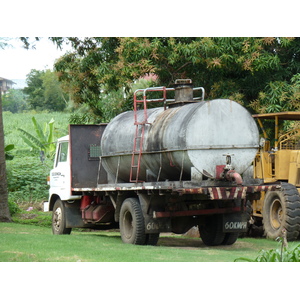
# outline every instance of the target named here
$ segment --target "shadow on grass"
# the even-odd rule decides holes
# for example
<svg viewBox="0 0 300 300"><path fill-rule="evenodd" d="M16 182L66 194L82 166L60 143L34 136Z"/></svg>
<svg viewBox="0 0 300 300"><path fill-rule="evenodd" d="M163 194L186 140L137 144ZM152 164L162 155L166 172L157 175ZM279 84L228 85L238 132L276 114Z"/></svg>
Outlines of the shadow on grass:
<svg viewBox="0 0 300 300"><path fill-rule="evenodd" d="M170 247L176 247L191 248L195 247L196 248L207 247L202 241L201 239L191 238L171 237L166 237L164 236L159 238L158 243L159 246Z"/></svg>
<svg viewBox="0 0 300 300"><path fill-rule="evenodd" d="M178 237L166 236L161 236L158 241L157 246L170 247L191 248L203 248L207 247L202 241L200 238L189 238L177 236ZM90 236L102 238L106 238L111 240L118 241L122 243L121 237L119 232L112 232L114 233L108 232L110 233L104 232L95 231L93 232L89 232L88 235Z"/></svg>
<svg viewBox="0 0 300 300"><path fill-rule="evenodd" d="M206 246L202 241L201 238L184 237L181 235L167 236L166 234L162 234L159 239L157 245L158 246L174 248L199 249L207 249L211 248L218 249L229 249L236 250L247 245L247 241L243 241L243 239L239 239L237 242L232 245ZM120 234L118 230L113 230L103 231L94 230L87 232L82 232L83 235L87 234L89 236L102 238L106 238L120 244L124 242L122 242Z"/></svg>

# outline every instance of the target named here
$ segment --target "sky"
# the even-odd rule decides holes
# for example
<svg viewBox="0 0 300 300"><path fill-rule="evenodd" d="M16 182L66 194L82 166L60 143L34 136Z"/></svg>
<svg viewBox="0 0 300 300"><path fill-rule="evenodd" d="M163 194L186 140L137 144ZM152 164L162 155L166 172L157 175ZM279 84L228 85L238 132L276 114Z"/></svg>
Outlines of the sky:
<svg viewBox="0 0 300 300"><path fill-rule="evenodd" d="M0 49L0 77L12 80L13 79L26 79L26 75L30 73L31 69L43 70L48 69L53 69L53 65L55 60L61 56L67 51L71 49L65 45L63 50L57 49L56 45L50 41L45 37L39 41L35 43L35 49L31 49L27 50L23 48L23 43L14 37L6 42L13 45L4 49Z"/></svg>

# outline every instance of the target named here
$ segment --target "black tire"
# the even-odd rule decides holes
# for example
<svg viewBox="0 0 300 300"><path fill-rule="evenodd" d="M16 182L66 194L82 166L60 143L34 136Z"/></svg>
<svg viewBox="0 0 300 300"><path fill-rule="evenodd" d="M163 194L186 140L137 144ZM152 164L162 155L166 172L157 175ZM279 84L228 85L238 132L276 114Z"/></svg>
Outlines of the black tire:
<svg viewBox="0 0 300 300"><path fill-rule="evenodd" d="M225 233L223 232L222 225L222 215L211 215L213 216L206 217L205 224L200 224L199 227L200 236L204 244L208 246L214 246L221 245L225 238Z"/></svg>
<svg viewBox="0 0 300 300"><path fill-rule="evenodd" d="M66 218L65 211L66 209L63 202L59 199L55 202L53 209L52 218L52 230L53 234L57 235L66 234L70 234L72 229L73 228L66 228Z"/></svg>
<svg viewBox="0 0 300 300"><path fill-rule="evenodd" d="M290 241L298 239L300 228L300 197L297 188L293 185L286 183L282 183L281 191L273 191L267 192L264 201L262 217L263 215L263 223L264 233L267 238L272 239L282 236L282 231L284 228L287 232L287 240Z"/></svg>
<svg viewBox="0 0 300 300"><path fill-rule="evenodd" d="M145 227L143 213L138 199L134 198L127 198L123 203L121 207L120 214L120 219L119 223L121 236L123 242L126 243L140 245L144 245L146 241Z"/></svg>
<svg viewBox="0 0 300 300"><path fill-rule="evenodd" d="M222 245L231 245L235 243L239 236L239 233L225 233L225 235L224 239L222 243Z"/></svg>
<svg viewBox="0 0 300 300"><path fill-rule="evenodd" d="M155 246L157 243L159 239L159 235L161 234L158 233L155 233L151 234L146 234L146 239L145 243L146 245L150 245Z"/></svg>

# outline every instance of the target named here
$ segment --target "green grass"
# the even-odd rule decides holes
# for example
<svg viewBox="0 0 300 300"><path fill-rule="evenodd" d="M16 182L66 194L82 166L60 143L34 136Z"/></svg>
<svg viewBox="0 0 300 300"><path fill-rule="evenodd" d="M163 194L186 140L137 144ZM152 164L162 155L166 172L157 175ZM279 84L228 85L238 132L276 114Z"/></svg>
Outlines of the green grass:
<svg viewBox="0 0 300 300"><path fill-rule="evenodd" d="M26 225L36 225L44 227L51 227L52 219L52 214L50 213L46 213L42 211L43 207L42 203L37 201L35 202L23 202L22 204L18 205L18 212L15 213L12 217L13 222ZM30 208L34 209L29 211L26 210Z"/></svg>
<svg viewBox="0 0 300 300"><path fill-rule="evenodd" d="M141 246L126 244L122 243L119 232L102 231L83 232L75 229L70 235L52 235L51 228L31 225L12 223L0 223L0 261L3 262L233 262L236 258L243 257L254 259L258 254L261 249L269 250L278 247L278 242L262 239L255 239L249 238L239 239L233 246L225 246L209 247L204 245L200 239L194 238L188 238L180 236L163 236L160 238L157 246Z"/></svg>

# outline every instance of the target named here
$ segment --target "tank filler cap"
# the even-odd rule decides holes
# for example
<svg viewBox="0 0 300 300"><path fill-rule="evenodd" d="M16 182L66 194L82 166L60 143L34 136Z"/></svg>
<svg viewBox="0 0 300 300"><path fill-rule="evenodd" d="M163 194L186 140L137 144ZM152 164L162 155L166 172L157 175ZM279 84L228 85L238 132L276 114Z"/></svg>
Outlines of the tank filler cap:
<svg viewBox="0 0 300 300"><path fill-rule="evenodd" d="M193 87L192 80L190 79L176 79L175 82L174 86L175 92L175 102L171 104L183 105L186 103L193 103Z"/></svg>
<svg viewBox="0 0 300 300"><path fill-rule="evenodd" d="M188 85L192 84L192 80L190 79L176 79L175 81L175 85L181 85L190 84Z"/></svg>

